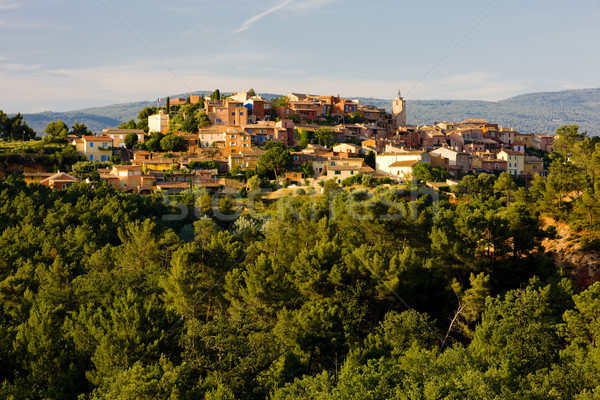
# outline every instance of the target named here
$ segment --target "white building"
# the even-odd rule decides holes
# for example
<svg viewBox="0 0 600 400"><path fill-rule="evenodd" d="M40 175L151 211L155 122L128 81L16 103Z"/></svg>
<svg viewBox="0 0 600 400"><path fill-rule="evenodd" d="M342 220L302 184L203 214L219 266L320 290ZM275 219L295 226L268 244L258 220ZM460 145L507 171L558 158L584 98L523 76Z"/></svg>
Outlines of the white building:
<svg viewBox="0 0 600 400"><path fill-rule="evenodd" d="M424 151L415 151L403 150L398 152L388 152L376 155L376 173L397 177L399 176L397 167L392 167L393 164L399 162L410 162L415 164L423 160ZM396 164L405 167L409 164Z"/></svg>
<svg viewBox="0 0 600 400"><path fill-rule="evenodd" d="M156 132L162 132L168 129L169 121L169 115L164 112L164 110L160 110L158 114L152 115L148 117L148 121L149 133Z"/></svg>

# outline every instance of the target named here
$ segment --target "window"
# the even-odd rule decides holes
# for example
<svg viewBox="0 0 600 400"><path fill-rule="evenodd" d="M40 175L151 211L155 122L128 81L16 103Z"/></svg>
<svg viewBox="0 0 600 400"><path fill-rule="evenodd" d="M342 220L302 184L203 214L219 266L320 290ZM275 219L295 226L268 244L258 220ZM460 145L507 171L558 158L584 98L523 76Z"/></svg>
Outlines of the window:
<svg viewBox="0 0 600 400"><path fill-rule="evenodd" d="M252 133L252 129L248 129L247 131L248 133Z"/></svg>
<svg viewBox="0 0 600 400"><path fill-rule="evenodd" d="M335 170L335 175L341 175L341 171L339 170Z"/></svg>
<svg viewBox="0 0 600 400"><path fill-rule="evenodd" d="M219 123L223 122L222 121L219 117L216 121Z"/></svg>
<svg viewBox="0 0 600 400"><path fill-rule="evenodd" d="M93 161L94 160L94 156L92 155L90 155L90 160Z"/></svg>
<svg viewBox="0 0 600 400"><path fill-rule="evenodd" d="M335 166L336 164L336 162L335 161L331 161L330 164L331 166Z"/></svg>
<svg viewBox="0 0 600 400"><path fill-rule="evenodd" d="M354 175L354 171L352 169L350 172L350 175Z"/></svg>
<svg viewBox="0 0 600 400"><path fill-rule="evenodd" d="M90 144L90 147L94 147L94 143L92 141Z"/></svg>

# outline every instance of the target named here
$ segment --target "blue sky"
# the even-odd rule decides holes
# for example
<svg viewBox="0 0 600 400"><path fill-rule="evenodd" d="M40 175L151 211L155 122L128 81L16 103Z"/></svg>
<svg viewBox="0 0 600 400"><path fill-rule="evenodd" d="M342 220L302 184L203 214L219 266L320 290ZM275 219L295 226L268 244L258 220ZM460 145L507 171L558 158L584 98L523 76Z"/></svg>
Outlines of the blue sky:
<svg viewBox="0 0 600 400"><path fill-rule="evenodd" d="M495 100L530 92L599 87L600 0L561 1L473 0L444 1L360 0L173 0L167 1L145 0L0 0L0 108L6 112L62 111L129 101L148 100L194 90L242 91L252 87L259 92L284 93L291 91L366 97L393 98L399 88L407 99L470 99Z"/></svg>

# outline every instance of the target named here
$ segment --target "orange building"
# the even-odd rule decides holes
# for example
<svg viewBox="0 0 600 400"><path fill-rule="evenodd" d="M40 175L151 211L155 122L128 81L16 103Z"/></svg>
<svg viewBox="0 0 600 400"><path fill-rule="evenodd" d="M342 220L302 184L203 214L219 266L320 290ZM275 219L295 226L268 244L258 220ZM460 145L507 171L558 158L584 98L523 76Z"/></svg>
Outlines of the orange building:
<svg viewBox="0 0 600 400"><path fill-rule="evenodd" d="M216 125L235 126L244 125L248 123L249 110L243 106L243 102L229 99L217 100L209 100L205 100L205 108L209 119L212 125Z"/></svg>
<svg viewBox="0 0 600 400"><path fill-rule="evenodd" d="M127 192L150 192L151 188L154 183L154 177L150 176L144 176L142 170L142 165L138 164L139 165L114 165L111 170L107 170L100 173L100 178L110 186L114 187Z"/></svg>
<svg viewBox="0 0 600 400"><path fill-rule="evenodd" d="M235 154L239 153L243 150L250 150L251 146L250 134L243 131L234 131L230 132L224 132L225 146L223 149L225 155Z"/></svg>
<svg viewBox="0 0 600 400"><path fill-rule="evenodd" d="M70 175L63 172L59 172L47 178L40 181L39 183L42 185L47 186L53 189L65 189L69 187L74 183L78 181L76 178Z"/></svg>

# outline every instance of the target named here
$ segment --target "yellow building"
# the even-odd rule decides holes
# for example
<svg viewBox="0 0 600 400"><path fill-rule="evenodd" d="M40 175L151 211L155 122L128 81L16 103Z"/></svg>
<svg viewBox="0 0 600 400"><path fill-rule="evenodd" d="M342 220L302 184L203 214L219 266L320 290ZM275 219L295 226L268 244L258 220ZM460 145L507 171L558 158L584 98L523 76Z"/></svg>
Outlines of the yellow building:
<svg viewBox="0 0 600 400"><path fill-rule="evenodd" d="M524 153L516 151L510 150L502 150L497 155L498 159L507 161L507 169L510 174L515 175L520 175L524 172L525 168L525 157Z"/></svg>
<svg viewBox="0 0 600 400"><path fill-rule="evenodd" d="M150 170L163 171L168 170L179 167L179 164L171 160L147 160L149 161L144 161L142 167L146 170Z"/></svg>
<svg viewBox="0 0 600 400"><path fill-rule="evenodd" d="M23 175L24 181L29 184L30 183L40 183L41 181L54 175L53 173L28 172L25 172Z"/></svg>
<svg viewBox="0 0 600 400"><path fill-rule="evenodd" d="M265 151L258 149L249 149L247 150L242 150L237 153L231 154L228 157L228 165L230 172L233 168L238 167L247 170L251 170L255 168L257 163L258 158L262 155Z"/></svg>
<svg viewBox="0 0 600 400"><path fill-rule="evenodd" d="M71 143L75 145L79 153L84 155L90 161L109 161L112 155L113 141L110 137L102 136L84 136L80 139L76 139Z"/></svg>
<svg viewBox="0 0 600 400"><path fill-rule="evenodd" d="M138 142L144 141L144 131L140 129L103 129L102 136L110 137L113 141L113 147L125 147L125 141L124 143L125 138L128 134L132 133L136 134L138 138Z"/></svg>
<svg viewBox="0 0 600 400"><path fill-rule="evenodd" d="M375 171L367 165L361 165L354 163L349 165L345 165L327 166L327 172L325 178L326 180L333 179L338 183L340 183L345 179L360 174L364 174L373 175Z"/></svg>
<svg viewBox="0 0 600 400"><path fill-rule="evenodd" d="M533 156L524 156L524 173L529 174L533 177L539 175L545 178L548 174L548 171L543 168L543 162L540 158Z"/></svg>
<svg viewBox="0 0 600 400"><path fill-rule="evenodd" d="M516 134L515 132L515 142L519 142L523 144L526 148L531 148L532 146L532 135L528 133L526 134L517 132Z"/></svg>

